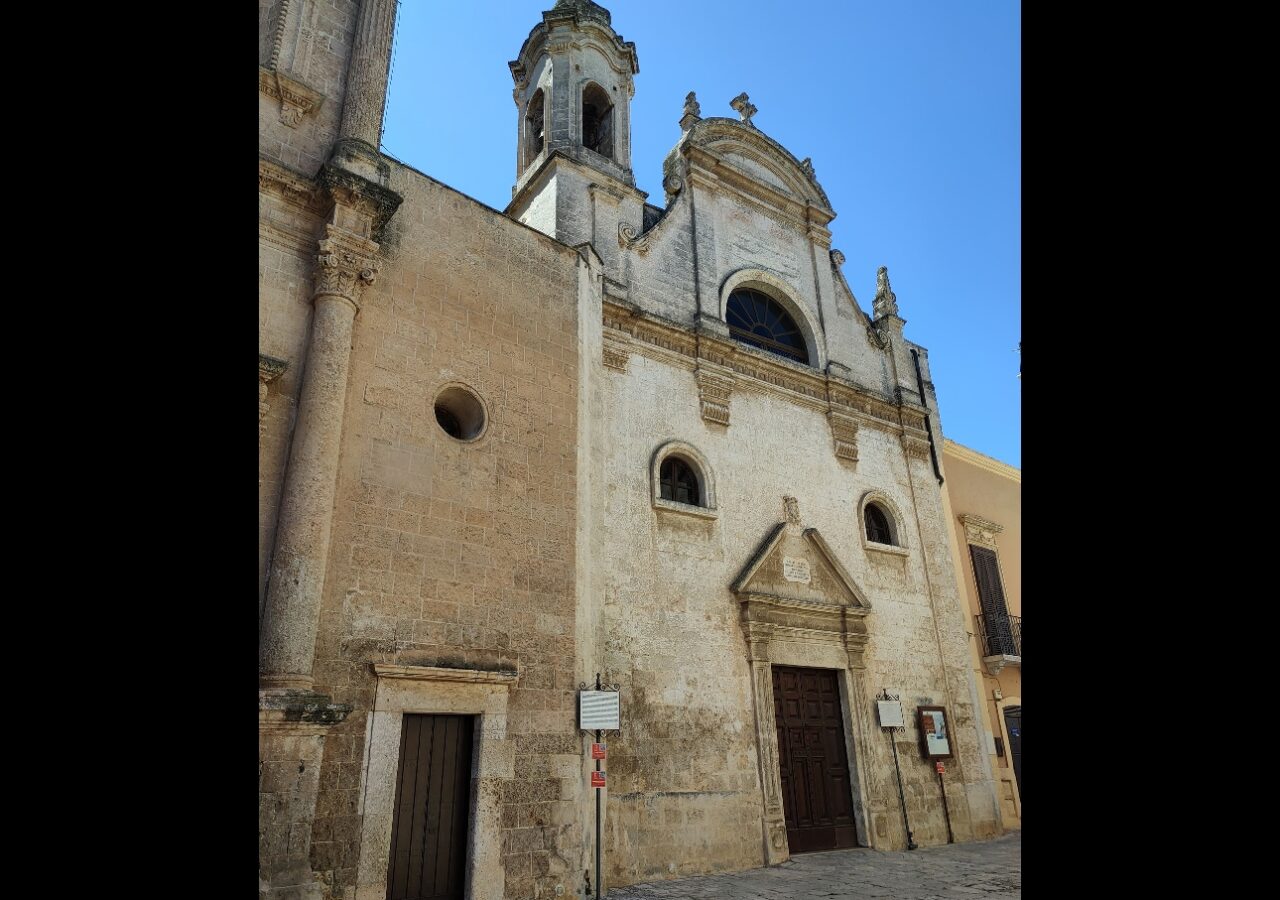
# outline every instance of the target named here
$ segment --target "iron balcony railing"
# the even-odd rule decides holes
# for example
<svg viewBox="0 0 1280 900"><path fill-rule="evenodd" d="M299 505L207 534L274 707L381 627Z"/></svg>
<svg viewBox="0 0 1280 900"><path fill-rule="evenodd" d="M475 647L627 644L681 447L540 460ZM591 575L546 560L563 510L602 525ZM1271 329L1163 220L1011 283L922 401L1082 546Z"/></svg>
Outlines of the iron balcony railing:
<svg viewBox="0 0 1280 900"><path fill-rule="evenodd" d="M1021 657L1021 617L1006 614L997 616L976 615L980 644L985 650L987 656L1005 655Z"/></svg>

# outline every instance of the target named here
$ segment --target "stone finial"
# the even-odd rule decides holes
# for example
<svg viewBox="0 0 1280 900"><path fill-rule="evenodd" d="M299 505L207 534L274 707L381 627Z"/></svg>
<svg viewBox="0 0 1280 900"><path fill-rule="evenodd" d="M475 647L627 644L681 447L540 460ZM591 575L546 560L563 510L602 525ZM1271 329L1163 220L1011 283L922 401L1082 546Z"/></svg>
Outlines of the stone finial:
<svg viewBox="0 0 1280 900"><path fill-rule="evenodd" d="M683 113L680 123L682 131L687 131L695 124L701 120L700 113L700 105L697 100L695 92L690 91L685 98Z"/></svg>
<svg viewBox="0 0 1280 900"><path fill-rule="evenodd" d="M797 525L801 524L798 502L797 498L790 496L784 496L783 499L785 517L787 524Z"/></svg>
<svg viewBox="0 0 1280 900"><path fill-rule="evenodd" d="M875 320L886 316L898 314L896 295L891 289L886 266L880 266L877 272L877 288L873 304L873 313Z"/></svg>
<svg viewBox="0 0 1280 900"><path fill-rule="evenodd" d="M807 157L801 161L800 166L801 170L811 179L815 178L815 172L811 158Z"/></svg>
<svg viewBox="0 0 1280 900"><path fill-rule="evenodd" d="M758 110L756 106L750 103L748 94L745 91L733 99L730 103L731 107L740 113L741 123L750 127L755 127L751 121L752 117Z"/></svg>

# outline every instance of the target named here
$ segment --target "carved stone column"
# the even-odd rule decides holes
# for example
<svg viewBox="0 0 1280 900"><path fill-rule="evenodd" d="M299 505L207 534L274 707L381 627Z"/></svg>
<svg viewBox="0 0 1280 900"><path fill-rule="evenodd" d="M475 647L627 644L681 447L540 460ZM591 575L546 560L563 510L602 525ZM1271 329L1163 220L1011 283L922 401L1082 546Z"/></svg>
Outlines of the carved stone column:
<svg viewBox="0 0 1280 900"><path fill-rule="evenodd" d="M355 141L364 152L360 156L373 155L368 161L368 172L365 166L354 166L352 170L378 182L378 158L386 96L397 5L396 0L362 0L349 63L340 132L340 142L348 145Z"/></svg>
<svg viewBox="0 0 1280 900"><path fill-rule="evenodd" d="M377 244L329 225L320 246L310 344L306 360L297 419L282 498L260 645L260 684L263 688L310 689L318 616L327 560L354 321L363 287L375 280Z"/></svg>
<svg viewBox="0 0 1280 900"><path fill-rule="evenodd" d="M769 648L772 626L755 622L744 622L743 626L747 641L756 719L758 755L764 804L763 833L765 865L776 865L787 860L789 855L778 758L777 739Z"/></svg>

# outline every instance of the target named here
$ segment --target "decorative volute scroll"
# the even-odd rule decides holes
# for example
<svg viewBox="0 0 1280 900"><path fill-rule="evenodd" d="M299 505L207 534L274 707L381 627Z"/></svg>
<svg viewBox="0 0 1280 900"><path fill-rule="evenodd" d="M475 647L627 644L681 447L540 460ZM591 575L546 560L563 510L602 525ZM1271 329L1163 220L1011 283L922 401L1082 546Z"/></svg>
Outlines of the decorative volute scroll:
<svg viewBox="0 0 1280 900"><path fill-rule="evenodd" d="M964 527L967 543L976 545L993 550L997 549L995 541L996 537L1004 530L1002 526L992 521L977 515L967 514L958 517Z"/></svg>

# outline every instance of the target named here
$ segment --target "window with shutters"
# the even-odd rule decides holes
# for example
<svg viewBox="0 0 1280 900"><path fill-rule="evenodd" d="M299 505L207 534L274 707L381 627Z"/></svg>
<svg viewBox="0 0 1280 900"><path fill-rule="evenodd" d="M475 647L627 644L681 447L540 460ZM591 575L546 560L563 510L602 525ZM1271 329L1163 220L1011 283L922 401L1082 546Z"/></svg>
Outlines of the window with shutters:
<svg viewBox="0 0 1280 900"><path fill-rule="evenodd" d="M687 443L672 441L658 448L653 457L652 469L653 489L653 503L656 508L710 518L715 518L714 484L709 464L700 452Z"/></svg>
<svg viewBox="0 0 1280 900"><path fill-rule="evenodd" d="M1004 656L1021 657L1020 617L1011 616L1008 612L997 554L994 550L970 544L969 549L982 612L978 617L979 639L985 656Z"/></svg>

